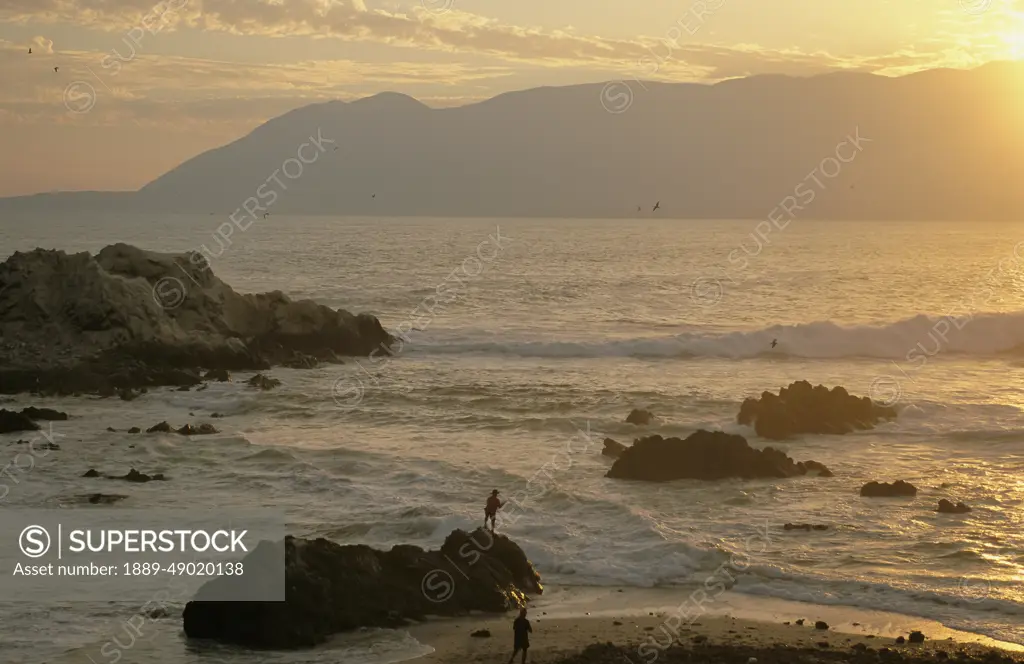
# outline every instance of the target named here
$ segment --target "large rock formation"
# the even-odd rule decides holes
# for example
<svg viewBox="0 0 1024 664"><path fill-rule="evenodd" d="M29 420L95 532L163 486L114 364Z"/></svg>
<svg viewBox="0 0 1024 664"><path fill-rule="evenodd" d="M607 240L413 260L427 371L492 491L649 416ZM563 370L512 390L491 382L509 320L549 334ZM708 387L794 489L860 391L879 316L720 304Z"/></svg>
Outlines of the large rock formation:
<svg viewBox="0 0 1024 664"><path fill-rule="evenodd" d="M246 586L254 581L249 577L221 577L205 584L183 611L184 629L187 636L259 648L295 648L313 646L326 640L332 634L361 627L396 627L429 615L452 616L477 611L499 613L524 605L527 593L542 593L541 579L520 547L505 536L480 529L471 534L458 530L451 533L438 551L425 551L417 546L399 545L384 553L363 545L341 545L324 539L308 540L287 537L284 543L286 602L205 601L203 597L225 597L229 587L233 596L246 596ZM246 571L266 562L252 560L280 547L264 542L244 560Z"/></svg>
<svg viewBox="0 0 1024 664"><path fill-rule="evenodd" d="M742 436L699 430L685 439L673 438L665 439L658 435L642 438L623 451L606 475L610 478L636 479L651 481L668 481L680 479L716 480L734 477L747 479L792 477L814 472L827 476L833 475L825 466L816 462L798 463L783 453L770 447L760 450L752 448Z"/></svg>
<svg viewBox="0 0 1024 664"><path fill-rule="evenodd" d="M293 301L280 292L240 295L215 276L200 254L175 255L145 251L123 243L106 247L95 255L38 249L27 253L16 252L0 266L0 392L36 391L51 393L97 392L112 394L118 389L152 385L198 385L202 369L256 370L291 361L296 354L328 361L347 355L386 353L393 339L373 316L332 309L309 300Z"/></svg>
<svg viewBox="0 0 1024 664"><path fill-rule="evenodd" d="M895 408L876 404L868 397L857 397L850 395L841 385L830 390L821 384L813 388L808 381L796 381L787 388L782 388L778 395L763 391L760 399L748 398L742 404L737 420L739 424L752 425L759 436L779 441L800 434L844 434L855 430L872 428L880 421L896 418L897 414Z"/></svg>

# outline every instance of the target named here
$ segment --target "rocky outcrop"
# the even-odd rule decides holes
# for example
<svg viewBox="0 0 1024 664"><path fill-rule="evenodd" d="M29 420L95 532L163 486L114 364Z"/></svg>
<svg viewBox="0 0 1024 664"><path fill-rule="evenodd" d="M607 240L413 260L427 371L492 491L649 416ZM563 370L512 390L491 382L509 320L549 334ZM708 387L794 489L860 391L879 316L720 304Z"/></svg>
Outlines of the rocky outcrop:
<svg viewBox="0 0 1024 664"><path fill-rule="evenodd" d="M108 246L95 255L38 249L27 253L17 252L0 265L0 391L9 393L31 391L50 394L97 393L111 395L149 385L183 386L199 384L202 369L261 370L284 362L335 361L346 355L386 354L393 339L373 316L332 309L309 300L293 301L282 293L239 294L215 276L199 254L165 254L146 251L124 244Z"/></svg>
<svg viewBox="0 0 1024 664"><path fill-rule="evenodd" d="M426 551L416 546L399 545L386 552L361 545L340 545L325 539L307 540L287 537L283 543L263 542L243 560L247 571L280 559L282 545L285 564L285 602L207 601L203 597L225 597L228 588L246 597L246 585L259 580L246 577L221 577L205 584L183 610L184 630L187 636L258 648L288 649L315 646L333 634L362 627L397 627L430 615L447 616L464 615L471 611L499 613L522 606L528 593L542 593L540 578L520 547L507 537L480 529L472 534L457 530L450 534L439 551Z"/></svg>
<svg viewBox="0 0 1024 664"><path fill-rule="evenodd" d="M102 478L120 480L136 483L144 483L152 481L165 481L168 479L164 474L160 473L149 475L138 471L132 467L128 473L119 476L102 474L94 469L87 470L82 476L84 478Z"/></svg>
<svg viewBox="0 0 1024 664"><path fill-rule="evenodd" d="M647 425L653 420L654 416L650 411L643 409L633 409L626 418L626 422L632 424L639 426Z"/></svg>
<svg viewBox="0 0 1024 664"><path fill-rule="evenodd" d="M602 455L614 458L618 458L627 447L611 438L605 438L603 444Z"/></svg>
<svg viewBox="0 0 1024 664"><path fill-rule="evenodd" d="M955 505L950 501L946 499L941 499L938 504L937 512L953 514L959 514L968 513L973 510L963 502L959 502Z"/></svg>
<svg viewBox="0 0 1024 664"><path fill-rule="evenodd" d="M807 381L798 381L780 390L778 395L765 391L759 399L747 398L743 403L737 418L739 424L752 425L759 436L779 441L800 434L845 434L853 431L872 428L881 421L895 418L897 414L895 408L874 403L869 397L855 397L839 386L829 389L822 385L814 387Z"/></svg>
<svg viewBox="0 0 1024 664"><path fill-rule="evenodd" d="M245 382L250 386L262 390L269 390L281 385L281 381L277 379L266 376L262 374L257 374Z"/></svg>
<svg viewBox="0 0 1024 664"><path fill-rule="evenodd" d="M217 369L213 369L209 371L203 376L203 380L208 381L226 382L230 381L230 374L226 369L221 368Z"/></svg>
<svg viewBox="0 0 1024 664"><path fill-rule="evenodd" d="M868 483L862 486L860 490L860 495L864 497L909 497L916 496L917 492L917 488L913 485L902 480L899 480L893 483L881 483L874 481Z"/></svg>
<svg viewBox="0 0 1024 664"><path fill-rule="evenodd" d="M0 409L0 434L14 432L39 430L40 428L32 419L22 413Z"/></svg>
<svg viewBox="0 0 1024 664"><path fill-rule="evenodd" d="M40 421L65 421L69 418L66 413L52 409L46 408L27 407L22 409L21 414L33 420Z"/></svg>
<svg viewBox="0 0 1024 664"><path fill-rule="evenodd" d="M668 481L680 479L716 480L734 477L746 479L763 478L781 478L805 475L812 472L805 463L798 463L783 453L770 447L760 450L752 448L742 436L699 430L685 439L673 438L666 439L656 435L637 440L632 446L624 450L605 476L610 478L633 479L652 481ZM825 468L820 463L815 468Z"/></svg>

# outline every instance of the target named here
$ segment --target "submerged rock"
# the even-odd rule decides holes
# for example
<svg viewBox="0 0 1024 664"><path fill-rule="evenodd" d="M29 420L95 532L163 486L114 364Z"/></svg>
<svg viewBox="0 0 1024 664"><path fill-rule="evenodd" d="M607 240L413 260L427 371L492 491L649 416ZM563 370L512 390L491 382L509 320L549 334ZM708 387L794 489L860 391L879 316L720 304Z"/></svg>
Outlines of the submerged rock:
<svg viewBox="0 0 1024 664"><path fill-rule="evenodd" d="M261 374L257 374L245 382L250 386L263 390L268 390L277 387L281 385L281 381Z"/></svg>
<svg viewBox="0 0 1024 664"><path fill-rule="evenodd" d="M263 542L243 560L246 570L257 568L282 555L284 547L286 602L203 601L203 597L223 596L228 588L244 596L248 585L260 578L223 576L208 582L186 606L183 615L186 636L257 648L289 649L316 646L333 634L362 627L394 628L430 615L447 616L465 615L471 611L500 613L525 605L527 593L542 593L541 579L520 547L505 536L480 529L471 534L457 529L449 535L439 551L426 551L417 546L398 545L385 552L362 545L343 545L324 539L309 540L287 537L283 543Z"/></svg>
<svg viewBox="0 0 1024 664"><path fill-rule="evenodd" d="M759 399L747 398L742 405L736 421L743 425L752 425L759 436L779 441L800 434L844 434L860 429L870 429L881 421L895 418L897 414L895 408L876 404L868 397L856 397L851 395L842 387L837 386L830 390L822 385L814 387L807 381L798 381L780 390L778 395L765 391Z"/></svg>
<svg viewBox="0 0 1024 664"><path fill-rule="evenodd" d="M640 426L647 425L652 421L654 417L652 413L645 409L633 409L626 418L626 422L632 424Z"/></svg>
<svg viewBox="0 0 1024 664"><path fill-rule="evenodd" d="M823 531L828 530L830 526L823 524L815 524L799 523L801 524L786 523L783 529L787 531L792 530L797 530L812 531L810 530Z"/></svg>
<svg viewBox="0 0 1024 664"><path fill-rule="evenodd" d="M160 473L149 475L138 471L133 467L129 472L124 475L119 476L102 474L94 469L90 469L81 476L87 478L101 478L129 481L129 482L142 483L153 481L165 481L168 479L164 474Z"/></svg>
<svg viewBox="0 0 1024 664"><path fill-rule="evenodd" d="M34 391L51 394L97 393L135 398L134 388L157 385L178 387L200 383L199 368L233 370L262 370L285 361L293 362L297 355L328 361L346 355L387 354L394 339L373 316L332 309L309 300L294 301L279 291L259 294L240 294L216 277L201 253L169 254L147 251L125 244L114 244L94 255L41 249L15 253L0 265L0 337L6 341L0 347L0 392Z"/></svg>
<svg viewBox="0 0 1024 664"><path fill-rule="evenodd" d="M891 484L874 481L864 484L860 490L860 495L866 497L909 497L916 496L917 492L917 488L913 485L902 480L899 480Z"/></svg>
<svg viewBox="0 0 1024 664"><path fill-rule="evenodd" d="M943 513L958 514L968 513L973 510L963 502L959 502L955 505L950 501L946 499L941 499L938 504L937 512Z"/></svg>
<svg viewBox="0 0 1024 664"><path fill-rule="evenodd" d="M776 477L781 478L808 474L807 464L798 463L783 453L770 447L760 450L752 448L742 436L699 430L685 439L673 438L665 439L658 435L650 436L639 440L623 451L606 475L610 478L635 479L651 481L668 481L680 479L715 480L736 477L747 479Z"/></svg>
<svg viewBox="0 0 1024 664"><path fill-rule="evenodd" d="M175 432L182 435L196 436L194 435L210 435L219 433L219 431L209 423L204 423L197 426L186 424Z"/></svg>
<svg viewBox="0 0 1024 664"><path fill-rule="evenodd" d="M170 433L172 430L172 428L167 421L163 421L147 429L146 433Z"/></svg>
<svg viewBox="0 0 1024 664"><path fill-rule="evenodd" d="M602 451L602 455L615 458L619 457L626 448L626 446L610 438L605 438L603 442L604 444Z"/></svg>

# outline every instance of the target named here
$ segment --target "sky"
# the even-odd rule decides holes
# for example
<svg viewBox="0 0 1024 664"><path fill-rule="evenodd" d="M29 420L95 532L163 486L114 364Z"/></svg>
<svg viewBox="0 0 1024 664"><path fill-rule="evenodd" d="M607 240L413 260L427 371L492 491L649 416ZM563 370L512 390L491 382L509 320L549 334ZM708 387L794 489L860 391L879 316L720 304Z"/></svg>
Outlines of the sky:
<svg viewBox="0 0 1024 664"><path fill-rule="evenodd" d="M235 140L270 119L299 106L334 99L351 100L386 91L404 92L435 108L473 103L507 91L536 87L632 79L706 83L764 73L804 76L842 69L895 77L935 67L971 68L993 60L1024 59L1024 0L160 0L1 0L0 19L0 197L61 190L134 190L195 155Z"/></svg>

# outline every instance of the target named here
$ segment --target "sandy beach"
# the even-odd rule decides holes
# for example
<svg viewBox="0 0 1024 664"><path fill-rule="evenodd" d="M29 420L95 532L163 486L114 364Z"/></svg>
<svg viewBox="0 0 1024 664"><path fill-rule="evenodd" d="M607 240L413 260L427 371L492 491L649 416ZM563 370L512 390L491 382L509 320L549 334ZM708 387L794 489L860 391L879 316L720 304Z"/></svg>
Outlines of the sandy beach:
<svg viewBox="0 0 1024 664"><path fill-rule="evenodd" d="M948 629L931 620L883 612L745 597L727 593L696 621L679 625L670 619L677 613L665 604L680 594L665 590L591 589L585 592L559 593L541 600L529 613L533 631L528 660L539 664L561 662L578 654L594 644L613 644L624 649L622 655L636 664L664 658L664 649L675 629L675 645L687 648L719 649L717 658L708 653L707 661L730 661L730 657L721 658L722 652L731 652L737 657L751 649L763 650L767 654L782 649L832 653L831 660L841 653L856 654L890 648L906 660L922 659L929 662L935 653L945 652L955 659L962 653L982 659L994 650L1001 656L1024 662L1024 648L971 633ZM435 651L414 661L426 664L462 664L468 662L506 662L511 654L513 613L501 617L481 616L431 621L408 629L415 639ZM924 644L896 643L898 636L906 638L916 629L926 636ZM816 621L828 622L829 629L816 629ZM490 637L471 636L486 629ZM759 661L772 661L775 657L761 655ZM735 661L746 662L749 654Z"/></svg>

